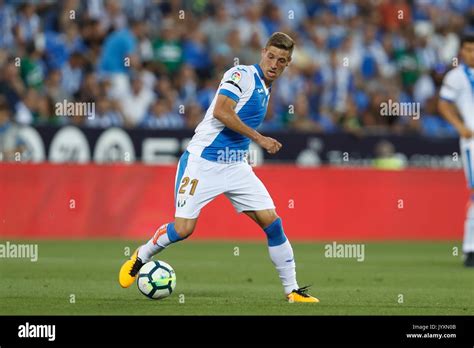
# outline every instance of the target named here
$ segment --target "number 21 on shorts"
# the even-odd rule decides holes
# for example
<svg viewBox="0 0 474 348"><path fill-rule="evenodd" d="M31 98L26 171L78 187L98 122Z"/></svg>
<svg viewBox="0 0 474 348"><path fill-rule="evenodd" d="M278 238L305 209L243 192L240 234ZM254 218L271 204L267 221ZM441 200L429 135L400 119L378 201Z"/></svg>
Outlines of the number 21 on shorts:
<svg viewBox="0 0 474 348"><path fill-rule="evenodd" d="M191 188L189 194L189 195L193 196L194 194L199 181L198 179L192 179L192 181L189 177L185 177L181 180L181 184L178 192L179 194L183 194L186 193L186 189L189 183L190 185L191 183Z"/></svg>

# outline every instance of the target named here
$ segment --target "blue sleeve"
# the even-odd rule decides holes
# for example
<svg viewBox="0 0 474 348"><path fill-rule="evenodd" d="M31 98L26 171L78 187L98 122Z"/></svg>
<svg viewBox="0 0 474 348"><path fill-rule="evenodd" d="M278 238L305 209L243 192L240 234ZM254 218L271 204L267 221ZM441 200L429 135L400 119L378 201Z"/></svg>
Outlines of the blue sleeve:
<svg viewBox="0 0 474 348"><path fill-rule="evenodd" d="M223 95L224 95L230 98L236 102L240 101L239 100L239 97L237 95L230 91L225 89L220 89L218 94Z"/></svg>

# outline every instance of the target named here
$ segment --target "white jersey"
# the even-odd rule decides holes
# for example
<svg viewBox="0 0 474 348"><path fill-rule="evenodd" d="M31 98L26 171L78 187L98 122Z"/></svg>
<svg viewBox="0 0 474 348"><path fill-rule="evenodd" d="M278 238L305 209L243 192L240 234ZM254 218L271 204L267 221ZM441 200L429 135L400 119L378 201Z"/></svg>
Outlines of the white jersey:
<svg viewBox="0 0 474 348"><path fill-rule="evenodd" d="M241 154L247 153L250 142L250 139L228 128L220 121L213 116L215 106L218 94L221 94L233 99L236 103L235 111L242 121L248 126L255 129L261 124L265 116L270 95L271 87L267 88L263 79L263 73L258 64L248 66L238 65L228 70L224 75L214 98L206 113L204 118L197 127L194 135L187 148L187 152L211 161L226 163L245 160L245 156Z"/></svg>
<svg viewBox="0 0 474 348"><path fill-rule="evenodd" d="M454 104L457 108L467 128L474 131L474 68L470 68L463 64L448 72L444 78L440 93L440 98ZM469 74L472 76L470 80Z"/></svg>

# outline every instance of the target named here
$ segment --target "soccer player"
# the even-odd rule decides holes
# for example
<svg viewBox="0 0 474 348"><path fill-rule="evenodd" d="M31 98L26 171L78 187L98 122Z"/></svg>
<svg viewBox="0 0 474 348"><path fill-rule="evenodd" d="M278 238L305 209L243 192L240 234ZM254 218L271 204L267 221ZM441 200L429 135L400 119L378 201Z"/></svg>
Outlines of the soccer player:
<svg viewBox="0 0 474 348"><path fill-rule="evenodd" d="M285 235L281 219L276 213L274 204L266 188L253 171L247 160L249 144L251 140L263 147L269 154L275 154L283 145L273 138L264 136L255 130L261 123L265 117L272 84L280 76L291 61L294 42L288 35L280 32L273 33L262 50L260 63L248 66L238 65L225 72L215 96L203 119L196 129L193 137L179 161L175 182L175 220L161 226L147 243L143 245L122 265L119 275L119 282L122 287L129 287L134 281L142 265L171 244L176 243L188 237L193 232L201 209L218 195L223 194L230 200L237 212L243 212L258 224L266 234L270 258L278 271L288 302L319 302L318 299L308 294L308 287L299 287L296 280L295 263L292 247Z"/></svg>
<svg viewBox="0 0 474 348"><path fill-rule="evenodd" d="M471 198L467 210L463 245L464 263L466 267L474 267L474 131L474 33L463 35L461 42L461 56L463 63L446 74L440 92L440 99L438 107L440 112L457 130L460 136L460 146L463 163L468 186L471 191ZM457 116L461 115L461 119Z"/></svg>

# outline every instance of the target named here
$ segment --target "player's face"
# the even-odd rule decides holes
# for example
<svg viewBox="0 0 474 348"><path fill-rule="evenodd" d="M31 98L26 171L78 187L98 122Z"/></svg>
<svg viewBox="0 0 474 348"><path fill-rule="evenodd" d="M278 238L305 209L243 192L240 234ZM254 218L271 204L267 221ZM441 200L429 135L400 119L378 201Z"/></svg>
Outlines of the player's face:
<svg viewBox="0 0 474 348"><path fill-rule="evenodd" d="M267 81L271 82L277 79L282 73L289 64L291 60L290 52L289 51L272 46L262 49L262 58L260 64L260 66L263 72L264 76Z"/></svg>
<svg viewBox="0 0 474 348"><path fill-rule="evenodd" d="M461 53L463 61L470 67L474 67L474 43L469 42L465 42L462 47L461 49Z"/></svg>

